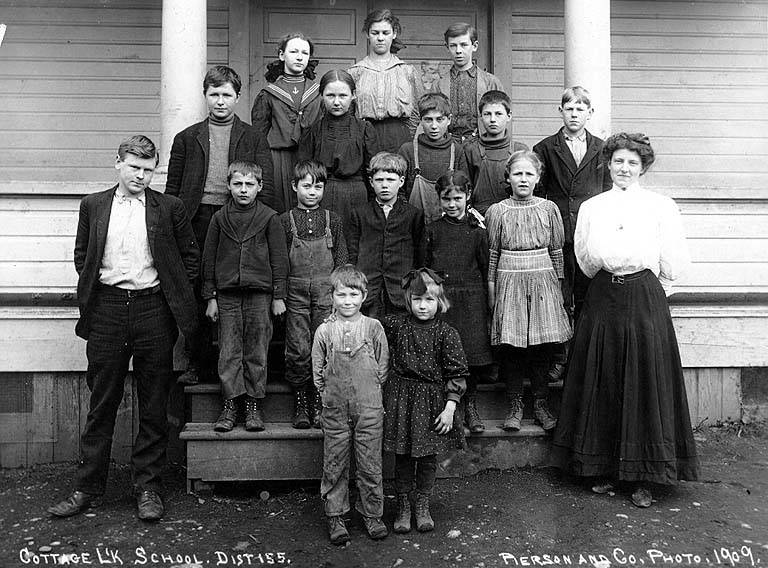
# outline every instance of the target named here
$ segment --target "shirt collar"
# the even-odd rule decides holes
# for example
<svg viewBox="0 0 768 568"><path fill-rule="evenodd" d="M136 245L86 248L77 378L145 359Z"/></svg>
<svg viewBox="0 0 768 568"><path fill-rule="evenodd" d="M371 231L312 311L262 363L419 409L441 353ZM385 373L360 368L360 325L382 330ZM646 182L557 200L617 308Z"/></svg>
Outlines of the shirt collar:
<svg viewBox="0 0 768 568"><path fill-rule="evenodd" d="M563 136L566 141L575 141L584 142L586 139L586 130L582 132L581 136L575 137L571 136L567 134L566 134L565 130L561 130Z"/></svg>
<svg viewBox="0 0 768 568"><path fill-rule="evenodd" d="M114 199L118 201L118 203L122 204L127 202L132 199L136 199L142 206L146 207L146 192L144 191L140 194L134 197L128 197L120 193L117 188L114 193Z"/></svg>
<svg viewBox="0 0 768 568"><path fill-rule="evenodd" d="M470 77L474 78L477 73L477 66L473 63L472 67L464 71L457 70L452 66L450 69L451 76L455 78L460 75L458 74L464 73L468 74Z"/></svg>

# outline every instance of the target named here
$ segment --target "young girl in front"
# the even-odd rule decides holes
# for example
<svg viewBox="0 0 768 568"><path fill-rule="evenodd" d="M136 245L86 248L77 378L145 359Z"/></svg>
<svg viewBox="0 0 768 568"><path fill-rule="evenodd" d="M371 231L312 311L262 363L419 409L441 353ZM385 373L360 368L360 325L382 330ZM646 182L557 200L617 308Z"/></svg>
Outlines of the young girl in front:
<svg viewBox="0 0 768 568"><path fill-rule="evenodd" d="M355 117L355 82L347 72L342 70L330 70L320 80L320 91L325 112L322 118L303 134L299 144L299 159L319 162L325 166L328 174L322 203L322 207L335 212L341 217L347 235L350 217L354 207L367 203L368 193L365 178L366 167L371 157L378 152L378 140L374 128L367 122Z"/></svg>
<svg viewBox="0 0 768 568"><path fill-rule="evenodd" d="M461 443L464 429L454 423L454 415L457 405L466 389L467 365L458 331L436 316L449 308L439 276L429 268L420 268L405 275L402 282L408 314L386 317L383 322L390 348L390 377L385 390L384 450L395 453L395 480L398 497L398 512L393 528L396 533L408 533L411 529L411 507L410 496L415 480L416 492L415 507L416 529L422 532L434 530L434 523L429 512L429 501L436 477L437 454L448 449L451 441Z"/></svg>
<svg viewBox="0 0 768 568"><path fill-rule="evenodd" d="M489 207L485 216L489 240L488 302L492 310L491 343L498 348L499 378L506 383L508 414L502 426L505 430L520 430L523 413L522 390L523 377L527 370L534 396L534 414L536 422L547 432L557 424L548 407L548 383L545 377L553 351L558 345L571 337L571 328L563 304L560 282L564 276L562 247L564 240L564 230L558 207L551 201L533 196L533 191L541 176L542 166L537 154L527 150L513 152L506 164L506 177L509 184L510 197Z"/></svg>
<svg viewBox="0 0 768 568"><path fill-rule="evenodd" d="M489 252L487 231L479 219L469 211L467 204L472 192L471 181L465 172L459 170L443 174L437 180L434 188L439 198L444 216L426 226L425 233L425 265L447 276L442 284L453 307L442 317L459 332L470 371L467 381L464 420L471 433L480 433L485 429L476 407L477 377L488 373L493 362L488 331L487 277Z"/></svg>
<svg viewBox="0 0 768 568"><path fill-rule="evenodd" d="M297 149L302 132L319 119L321 112L321 104L318 84L314 82L317 60L309 60L314 52L314 43L302 33L298 32L283 36L278 43L278 59L269 64L265 75L268 85L260 91L254 102L251 116L253 126L267 138L271 151L274 168L276 203L279 214L296 206L296 198L291 186L294 166L297 162Z"/></svg>

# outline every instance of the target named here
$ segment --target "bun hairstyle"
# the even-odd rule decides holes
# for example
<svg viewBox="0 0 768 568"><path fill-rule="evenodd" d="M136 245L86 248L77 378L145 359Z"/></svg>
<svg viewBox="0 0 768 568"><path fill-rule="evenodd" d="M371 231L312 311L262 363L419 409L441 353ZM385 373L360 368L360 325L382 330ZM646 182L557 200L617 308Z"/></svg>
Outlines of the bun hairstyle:
<svg viewBox="0 0 768 568"><path fill-rule="evenodd" d="M381 9L375 10L369 13L366 18L363 25L363 31L367 34L374 23L385 21L390 24L396 36L393 40L389 52L394 54L407 47L400 39L402 32L402 28L398 18L388 9Z"/></svg>
<svg viewBox="0 0 768 568"><path fill-rule="evenodd" d="M622 132L610 136L603 145L602 154L604 162L609 164L613 155L617 150L626 149L637 153L641 161L643 175L655 161L655 153L651 145L650 140L644 133L630 133Z"/></svg>
<svg viewBox="0 0 768 568"><path fill-rule="evenodd" d="M319 62L317 59L311 59L315 49L314 44L310 38L306 36L301 32L292 32L281 37L277 45L277 53L284 52L289 41L293 39L300 39L307 42L309 45L310 59L303 73L306 78L310 80L314 80L316 76L315 69ZM267 82L272 83L277 80L284 71L284 62L278 58L267 65L267 70L264 75Z"/></svg>

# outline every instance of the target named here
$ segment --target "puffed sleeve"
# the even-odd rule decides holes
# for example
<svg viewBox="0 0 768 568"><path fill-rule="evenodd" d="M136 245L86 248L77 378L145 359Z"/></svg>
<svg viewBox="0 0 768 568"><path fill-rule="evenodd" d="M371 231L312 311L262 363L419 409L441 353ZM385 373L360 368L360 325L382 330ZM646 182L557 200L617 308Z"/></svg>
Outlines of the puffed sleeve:
<svg viewBox="0 0 768 568"><path fill-rule="evenodd" d="M487 209L485 217L485 222L487 227L488 235L489 256L488 263L488 282L495 282L497 268L501 247L501 218L502 206L498 204L493 204Z"/></svg>
<svg viewBox="0 0 768 568"><path fill-rule="evenodd" d="M672 281L677 280L688 267L690 263L689 253L683 228L682 217L678 207L672 199L665 198L659 212L660 216L659 223L660 254L659 263L659 280L667 295L671 295Z"/></svg>
<svg viewBox="0 0 768 568"><path fill-rule="evenodd" d="M548 249L553 266L558 279L564 279L564 261L563 257L564 229L561 215L559 209L555 203L551 201L546 201L550 219L551 234Z"/></svg>
<svg viewBox="0 0 768 568"><path fill-rule="evenodd" d="M592 208L592 203L588 200L582 204L580 208L574 235L574 252L579 266L584 274L592 279L602 267L602 263L591 255L588 246L589 235L591 226Z"/></svg>
<svg viewBox="0 0 768 568"><path fill-rule="evenodd" d="M458 332L453 327L442 321L441 360L441 366L442 376L445 383L446 400L451 400L458 403L466 390L466 380L469 374L466 358Z"/></svg>

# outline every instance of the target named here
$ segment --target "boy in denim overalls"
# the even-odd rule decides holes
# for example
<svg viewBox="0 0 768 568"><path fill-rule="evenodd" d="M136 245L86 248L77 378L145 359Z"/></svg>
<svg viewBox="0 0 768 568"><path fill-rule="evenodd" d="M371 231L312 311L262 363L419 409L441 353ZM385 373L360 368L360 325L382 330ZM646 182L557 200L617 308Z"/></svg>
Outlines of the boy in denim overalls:
<svg viewBox="0 0 768 568"><path fill-rule="evenodd" d="M325 167L316 161L301 161L295 165L291 185L297 196L297 206L282 214L280 218L286 237L290 266L288 282L285 348L286 379L292 386L295 400L293 426L298 429L305 429L313 425L319 429L321 406L312 385L311 351L313 334L322 321L330 314L332 305L329 284L329 278L333 269L347 263L347 250L340 217L335 213L321 207L327 175Z"/></svg>
<svg viewBox="0 0 768 568"><path fill-rule="evenodd" d="M348 264L331 273L332 296L334 312L318 329L315 335L312 351L314 383L322 399L322 422L324 434L324 463L320 490L327 518L330 541L334 544L343 544L349 540L349 534L342 518L349 510L349 482L350 446L354 447L359 498L355 508L362 514L367 532L372 539L386 538L388 531L381 519L383 512L382 457L383 420L382 385L387 377L389 357L387 340L381 322L360 314L360 308L367 294L367 279L363 273Z"/></svg>

